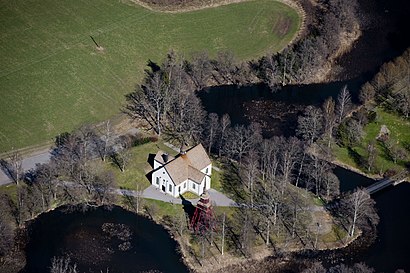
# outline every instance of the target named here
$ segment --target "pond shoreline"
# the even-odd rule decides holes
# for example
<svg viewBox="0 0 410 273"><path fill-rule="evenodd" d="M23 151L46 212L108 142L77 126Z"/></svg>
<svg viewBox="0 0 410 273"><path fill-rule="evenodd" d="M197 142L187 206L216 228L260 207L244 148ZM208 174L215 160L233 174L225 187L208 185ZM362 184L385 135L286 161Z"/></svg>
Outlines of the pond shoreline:
<svg viewBox="0 0 410 273"><path fill-rule="evenodd" d="M140 216L162 227L167 232L169 237L176 243L176 247L175 251L180 255L180 261L192 272L215 272L232 266L236 266L250 261L257 262L263 261L264 259L275 258L277 257L272 253L272 249L264 246L257 247L253 257L249 258L243 257L239 257L226 253L223 259L219 259L218 264L210 263L205 260L203 263L206 266L200 266L193 256L189 252L185 238L174 232L171 227L159 219L153 218L145 213L137 213L131 210L122 204L106 205L96 206L88 204L67 205L66 204L48 210L25 222L23 226L18 229L18 243L21 247L21 253L26 255L26 247L30 239L29 237L30 227L40 216L54 211L67 209L68 213L83 212L90 210L102 208L109 211L116 207L120 208L135 215ZM315 250L313 249L304 249L299 247L295 248L290 251L283 252L286 257L291 257L300 252L309 251L336 251L347 247L361 237L359 233L353 238L343 245ZM25 264L19 272L23 272L26 266Z"/></svg>

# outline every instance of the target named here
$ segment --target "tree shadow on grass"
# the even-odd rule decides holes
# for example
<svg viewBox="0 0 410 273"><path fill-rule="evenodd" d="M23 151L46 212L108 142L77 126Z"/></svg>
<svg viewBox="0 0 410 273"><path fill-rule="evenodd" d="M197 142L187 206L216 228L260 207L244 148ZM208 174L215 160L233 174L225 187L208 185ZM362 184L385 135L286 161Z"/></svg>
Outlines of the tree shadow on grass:
<svg viewBox="0 0 410 273"><path fill-rule="evenodd" d="M350 147L348 147L348 154L350 158L352 158L356 165L360 167L364 167L365 165L365 159L355 150Z"/></svg>
<svg viewBox="0 0 410 273"><path fill-rule="evenodd" d="M245 192L240 190L243 188L239 174L239 170L235 163L231 163L233 162L229 162L224 164L223 169L224 167L224 171L222 177L222 187L224 191L225 192L229 194L236 202L241 202L245 200Z"/></svg>

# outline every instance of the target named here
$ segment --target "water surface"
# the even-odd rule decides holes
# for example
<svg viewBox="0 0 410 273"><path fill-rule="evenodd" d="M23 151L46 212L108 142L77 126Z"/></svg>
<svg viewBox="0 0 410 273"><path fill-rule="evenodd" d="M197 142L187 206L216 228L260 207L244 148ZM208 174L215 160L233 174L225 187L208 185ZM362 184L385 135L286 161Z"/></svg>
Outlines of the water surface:
<svg viewBox="0 0 410 273"><path fill-rule="evenodd" d="M164 228L145 218L115 206L111 211L103 208L92 209L85 212L65 212L62 208L39 216L29 227L29 240L26 251L27 263L24 273L41 273L48 272L53 257L69 255L78 266L79 272L94 273L106 272L107 267L110 273L129 273L153 270L172 273L179 272L184 273L189 271L181 261L181 257L176 251L177 243L172 239Z"/></svg>

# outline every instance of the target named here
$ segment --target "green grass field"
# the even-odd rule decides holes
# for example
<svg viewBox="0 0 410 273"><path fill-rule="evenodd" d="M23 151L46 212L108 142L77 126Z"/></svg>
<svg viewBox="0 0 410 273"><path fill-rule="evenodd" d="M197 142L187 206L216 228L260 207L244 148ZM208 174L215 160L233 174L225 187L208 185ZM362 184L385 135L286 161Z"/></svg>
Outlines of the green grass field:
<svg viewBox="0 0 410 273"><path fill-rule="evenodd" d="M367 150L367 145L373 140L375 140L379 133L382 125L386 125L390 132L390 137L393 139L403 148L410 143L410 122L392 113L387 112L380 108L376 108L377 116L376 121L369 124L364 128L365 136L361 144L351 148L363 158L366 158ZM381 143L377 140L376 146L378 154L376 161L376 168L371 172L376 173L382 173L389 169L398 171L404 169L406 164L410 159L410 157L403 161L398 161L398 164L394 164L387 154ZM367 170L364 166L360 166L349 153L347 148L336 146L334 149L335 155L338 160L344 163L367 172Z"/></svg>
<svg viewBox="0 0 410 273"><path fill-rule="evenodd" d="M14 148L18 148L40 143L50 140L60 132L69 131L83 123L94 122L106 119L116 114L124 103L124 94L131 92L136 84L142 79L143 71L148 60L160 62L171 48L189 57L193 52L205 50L212 56L219 50L232 50L240 60L252 59L270 51L277 51L284 47L294 36L300 25L300 19L296 11L286 5L270 0L253 1L184 13L175 14L150 11L139 6L112 0L87 1L75 0L68 1L54 0L18 0L14 1L0 0L0 96L0 153ZM94 37L97 43L105 49L98 52L89 35Z"/></svg>

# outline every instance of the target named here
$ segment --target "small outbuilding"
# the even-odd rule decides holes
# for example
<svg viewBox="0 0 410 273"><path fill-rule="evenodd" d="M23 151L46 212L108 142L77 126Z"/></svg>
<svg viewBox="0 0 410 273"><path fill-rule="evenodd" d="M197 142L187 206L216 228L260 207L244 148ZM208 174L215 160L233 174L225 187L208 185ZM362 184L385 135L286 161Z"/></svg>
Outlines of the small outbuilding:
<svg viewBox="0 0 410 273"><path fill-rule="evenodd" d="M163 192L176 197L188 191L196 194L199 196L205 191L211 188L211 181L212 163L202 144L199 144L187 150L181 150L180 154L174 157L162 151L158 151L154 159L154 170L152 174L152 184Z"/></svg>

